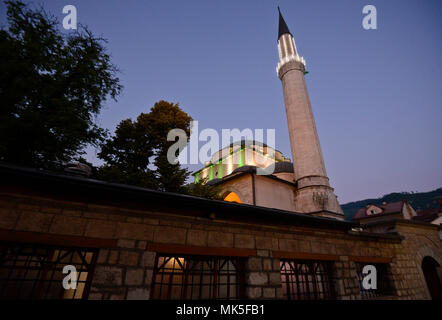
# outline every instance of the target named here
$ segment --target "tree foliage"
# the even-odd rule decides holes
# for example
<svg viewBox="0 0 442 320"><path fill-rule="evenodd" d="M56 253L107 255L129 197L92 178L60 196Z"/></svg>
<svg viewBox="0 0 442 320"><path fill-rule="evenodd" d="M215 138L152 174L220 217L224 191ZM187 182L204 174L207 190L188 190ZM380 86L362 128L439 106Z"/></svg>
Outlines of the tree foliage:
<svg viewBox="0 0 442 320"><path fill-rule="evenodd" d="M81 156L85 147L90 144L102 147L99 156L105 164L92 170L93 176L104 180L174 192L189 193L201 196L215 197L213 189L201 185L191 188L185 183L190 173L178 163L172 164L167 159L167 151L174 141L167 141L167 135L170 129L180 128L190 135L190 122L192 118L175 104L164 101L158 101L149 112L140 114L135 121L128 119L120 122L113 137L108 138L107 131L96 124L96 118L106 100L110 98L115 100L122 88L117 77L118 70L111 62L105 48L105 40L94 36L86 27L79 26L78 30L67 33L60 32L60 22L42 9L33 9L20 1L6 1L8 27L0 30L0 160L26 166L50 169L59 169L67 162L74 160L87 163Z"/></svg>
<svg viewBox="0 0 442 320"><path fill-rule="evenodd" d="M64 34L58 30L60 25L56 18L52 17L42 10L33 10L20 1L6 1L8 28L0 30L0 160L31 166L54 168L78 156L87 144L97 144L105 138L106 131L98 126L95 122L105 100L109 98L115 99L121 90L116 67L112 64L104 46L105 40L94 37L88 29L80 26L78 31Z"/></svg>
<svg viewBox="0 0 442 320"><path fill-rule="evenodd" d="M202 183L196 184L185 184L190 172L185 168L181 168L180 163L170 163L167 158L167 153L171 145L177 141L167 141L168 132L173 129L180 129L185 131L188 138L190 134L190 126L192 118L176 104L161 100L154 105L150 112L140 114L135 121L128 119L121 121L117 127L114 136L104 142L98 155L105 163L97 172L96 177L108 181L135 185L163 191L183 193L213 199L219 199L219 189Z"/></svg>
<svg viewBox="0 0 442 320"><path fill-rule="evenodd" d="M189 174L188 170L181 168L179 163L171 164L167 159L167 150L175 142L167 140L167 134L172 129L179 128L190 134L190 121L193 119L175 104L164 101L158 101L148 113L141 113L135 121L128 119L121 121L117 127L114 136L103 143L99 156L106 164L99 169L98 176L103 179L115 182L132 184L164 191L179 192L184 192L184 186Z"/></svg>

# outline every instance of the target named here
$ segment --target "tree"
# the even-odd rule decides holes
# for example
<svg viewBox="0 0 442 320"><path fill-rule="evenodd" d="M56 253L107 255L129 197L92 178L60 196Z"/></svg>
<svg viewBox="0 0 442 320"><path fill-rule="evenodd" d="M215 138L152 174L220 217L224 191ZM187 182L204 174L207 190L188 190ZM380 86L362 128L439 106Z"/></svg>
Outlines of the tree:
<svg viewBox="0 0 442 320"><path fill-rule="evenodd" d="M190 126L192 118L180 108L178 104L174 104L163 100L156 103L148 114L141 114L138 118L138 122L148 131L154 142L155 154L155 159L154 164L156 168L155 175L158 182L159 190L173 192L184 192L184 186L189 174L188 170L180 167L179 163L171 164L167 158L167 152L169 148L176 141L167 141L168 132L172 129L183 129L188 137L190 136Z"/></svg>
<svg viewBox="0 0 442 320"><path fill-rule="evenodd" d="M102 144L99 158L105 161L105 165L98 169L98 177L105 180L116 182L134 184L140 186L152 188L163 191L176 192L186 192L185 182L189 175L188 170L180 167L180 163L172 164L167 160L167 151L174 141L167 141L168 132L173 129L182 129L190 136L190 123L192 118L175 104L164 101L158 101L149 113L141 113L135 121L128 119L122 121L118 126L113 137ZM155 169L149 168L150 162L153 157Z"/></svg>
<svg viewBox="0 0 442 320"><path fill-rule="evenodd" d="M117 69L111 62L104 46L105 40L94 37L88 29L81 26L77 30L66 35L58 31L59 21L42 10L33 10L20 1L6 1L9 29L0 29L0 160L31 166L47 168L56 168L82 154L85 146L89 144L98 145L106 136L106 131L96 125L95 120L100 111L104 101L110 97L115 100L122 88L116 75Z"/></svg>
<svg viewBox="0 0 442 320"><path fill-rule="evenodd" d="M208 178L206 178L194 184L193 183L188 185L187 188L187 194L195 196L200 197L216 200L223 200L223 198L221 194L222 190L223 189L219 186L212 186L207 184L208 180Z"/></svg>
<svg viewBox="0 0 442 320"><path fill-rule="evenodd" d="M129 119L120 122L115 132L115 136L103 143L98 156L105 161L105 165L99 168L95 177L108 181L134 185L157 189L158 185L153 172L149 169L150 159L153 155L153 142L151 137L140 124Z"/></svg>

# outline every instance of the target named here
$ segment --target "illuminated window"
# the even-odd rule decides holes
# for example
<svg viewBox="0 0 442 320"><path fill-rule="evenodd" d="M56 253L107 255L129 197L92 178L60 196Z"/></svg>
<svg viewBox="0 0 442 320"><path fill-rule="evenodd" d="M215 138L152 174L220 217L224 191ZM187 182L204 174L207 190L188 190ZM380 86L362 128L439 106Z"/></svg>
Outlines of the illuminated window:
<svg viewBox="0 0 442 320"><path fill-rule="evenodd" d="M243 268L244 262L242 258L232 257L190 256L161 255L157 255L153 278L151 299L227 299L238 299L244 297L244 289Z"/></svg>
<svg viewBox="0 0 442 320"><path fill-rule="evenodd" d="M28 244L0 242L0 299L86 299L92 279L93 271L97 255L97 249L90 249L55 246L47 246L35 244ZM62 285L62 281L69 274L63 274L63 268L67 265L71 265L76 268L77 276L77 288L73 289L65 290Z"/></svg>
<svg viewBox="0 0 442 320"><path fill-rule="evenodd" d="M236 193L232 192L229 193L225 196L224 201L232 202L241 203L241 201L239 197Z"/></svg>
<svg viewBox="0 0 442 320"><path fill-rule="evenodd" d="M281 280L284 298L290 300L322 300L335 299L334 290L332 282L331 269L331 262L327 261L297 260L281 260L280 264L281 272Z"/></svg>

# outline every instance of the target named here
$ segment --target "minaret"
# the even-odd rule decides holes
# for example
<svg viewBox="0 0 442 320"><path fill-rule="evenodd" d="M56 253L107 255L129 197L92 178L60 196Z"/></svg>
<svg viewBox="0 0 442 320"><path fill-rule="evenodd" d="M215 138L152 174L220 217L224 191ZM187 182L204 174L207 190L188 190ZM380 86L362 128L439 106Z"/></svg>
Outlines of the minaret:
<svg viewBox="0 0 442 320"><path fill-rule="evenodd" d="M293 37L288 28L278 8L279 14L279 30L278 39L279 61L277 68L277 73L282 83L291 147L294 168L295 182L297 186L295 200L295 211L309 214L343 219L343 213L332 188L330 186L325 167L316 127L304 78L305 70L305 60L298 53Z"/></svg>

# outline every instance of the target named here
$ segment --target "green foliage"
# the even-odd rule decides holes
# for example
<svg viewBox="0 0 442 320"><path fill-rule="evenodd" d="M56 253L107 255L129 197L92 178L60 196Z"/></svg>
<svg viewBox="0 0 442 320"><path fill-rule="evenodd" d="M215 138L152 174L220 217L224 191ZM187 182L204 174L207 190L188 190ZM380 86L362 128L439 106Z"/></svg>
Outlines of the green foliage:
<svg viewBox="0 0 442 320"><path fill-rule="evenodd" d="M30 166L54 168L77 157L88 144L96 145L106 137L106 131L96 125L94 121L101 109L103 102L109 97L115 99L121 90L116 67L112 64L104 46L105 40L94 37L87 28L80 27L77 32L72 32L66 35L58 31L59 22L42 10L32 10L20 1L6 1L9 28L0 30L0 160Z"/></svg>
<svg viewBox="0 0 442 320"><path fill-rule="evenodd" d="M208 179L209 178L207 178L195 184L190 184L188 187L187 193L190 195L216 200L223 200L221 192L222 191L220 186L213 186L207 185Z"/></svg>
<svg viewBox="0 0 442 320"><path fill-rule="evenodd" d="M392 193L385 195L380 198L372 199L367 199L348 203L341 206L345 214L346 220L351 220L358 209L366 207L369 204L380 205L384 202L388 202L387 203L400 201L406 199L416 211L424 210L429 209L439 209L438 199L442 199L442 188L440 188L429 192L415 193L404 192L398 193Z"/></svg>
<svg viewBox="0 0 442 320"><path fill-rule="evenodd" d="M164 101L158 101L147 115L143 113L138 117L138 121L148 132L154 142L155 154L154 164L156 168L155 174L158 184L159 190L173 192L185 192L184 184L189 175L188 169L180 168L180 163L172 164L168 162L167 155L168 148L176 141L167 141L168 132L172 129L183 129L188 137L190 136L190 125L192 118L186 113L180 109L178 104L175 104Z"/></svg>
<svg viewBox="0 0 442 320"><path fill-rule="evenodd" d="M186 192L185 183L189 175L188 170L180 167L179 163L171 164L167 159L167 150L175 141L167 141L167 134L172 129L182 129L190 136L190 121L193 119L175 104L164 101L158 101L149 113L141 113L135 122L129 119L120 122L115 132L115 136L105 142L101 147L101 151L98 155L105 163L104 167L99 168L97 176L102 179L115 182L131 184L171 192ZM148 168L153 157L155 169Z"/></svg>
<svg viewBox="0 0 442 320"><path fill-rule="evenodd" d="M185 184L189 174L188 170L180 167L179 163L171 164L167 159L167 150L176 141L167 141L167 134L171 129L178 128L190 135L190 123L192 118L180 109L178 105L163 101L156 103L149 113L141 113L135 121L129 119L121 121L112 138L107 138L107 132L94 122L107 98L116 99L122 88L116 75L118 70L111 62L104 46L106 40L94 37L88 29L80 26L78 30L64 34L59 31L60 22L42 10L33 10L20 1L6 1L8 28L0 31L0 160L26 166L54 169L59 169L67 162L74 160L90 165L93 177L108 181L140 186L164 191L188 193L216 199L215 189L201 185L191 188ZM96 169L81 156L85 146L90 144L102 147L98 157L106 164Z"/></svg>

